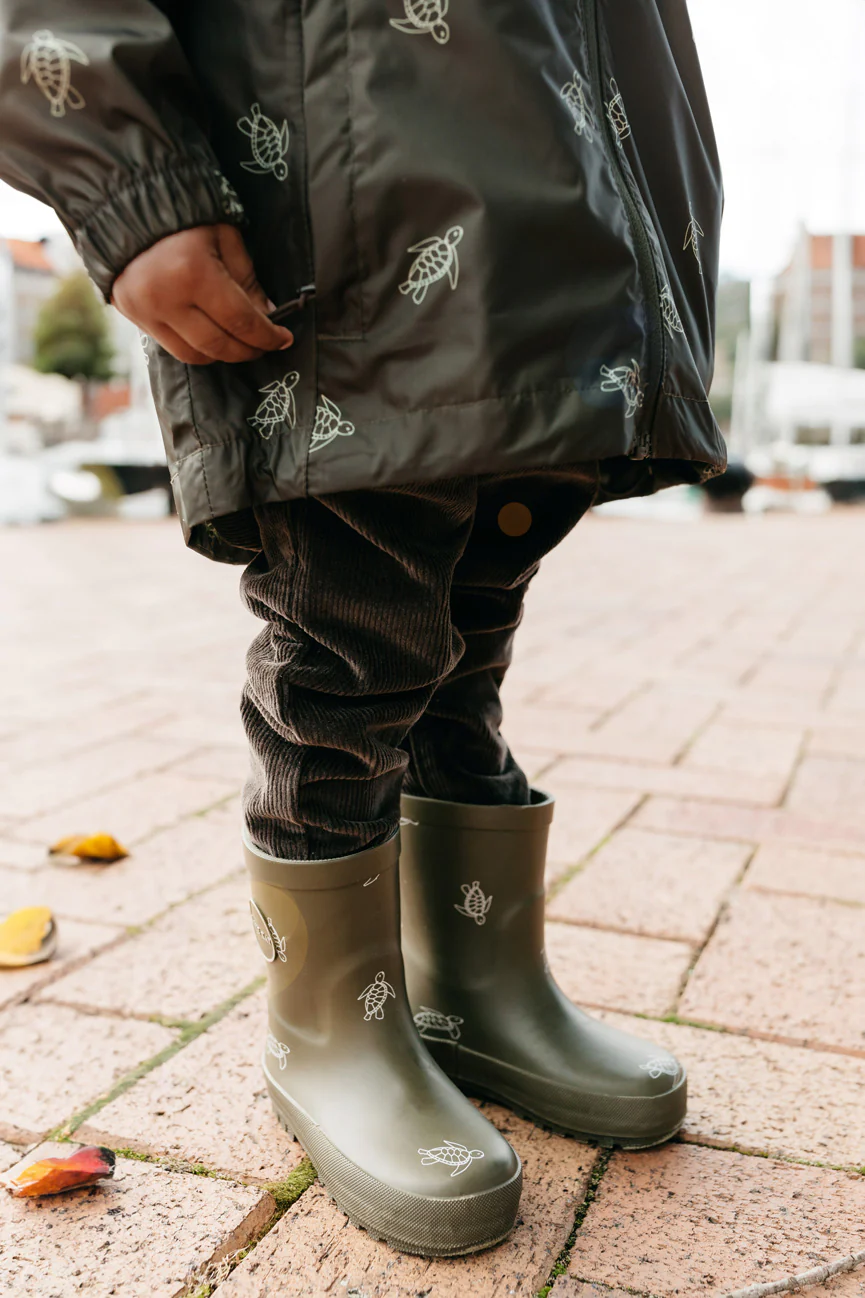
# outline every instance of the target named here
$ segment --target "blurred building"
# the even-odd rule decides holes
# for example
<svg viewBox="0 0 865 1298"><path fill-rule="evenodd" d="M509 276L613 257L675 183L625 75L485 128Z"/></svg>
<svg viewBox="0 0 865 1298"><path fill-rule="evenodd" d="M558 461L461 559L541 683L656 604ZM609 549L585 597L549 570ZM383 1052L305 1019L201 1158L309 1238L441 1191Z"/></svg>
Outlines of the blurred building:
<svg viewBox="0 0 865 1298"><path fill-rule="evenodd" d="M776 281L774 308L776 335L775 359L784 362L800 362L865 368L865 234L814 234L802 227L789 264Z"/></svg>
<svg viewBox="0 0 865 1298"><path fill-rule="evenodd" d="M49 254L46 240L33 241L16 239L1 239L0 244L0 256L6 260L6 272L0 281L8 287L9 299L2 304L4 313L8 314L7 326L11 354L7 357L10 363L29 364L33 360L33 333L39 313L44 303L56 290L59 278Z"/></svg>

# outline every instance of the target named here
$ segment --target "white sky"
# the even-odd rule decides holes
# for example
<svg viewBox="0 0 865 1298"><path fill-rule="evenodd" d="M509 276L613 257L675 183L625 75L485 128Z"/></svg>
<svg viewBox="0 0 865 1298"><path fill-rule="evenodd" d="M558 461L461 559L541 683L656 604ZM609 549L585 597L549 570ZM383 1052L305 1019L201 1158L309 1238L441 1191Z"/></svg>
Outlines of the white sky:
<svg viewBox="0 0 865 1298"><path fill-rule="evenodd" d="M865 228L865 0L690 0L690 9L713 112L725 176L727 203L722 253L723 269L747 275L772 272L786 262L798 221L803 220L815 231ZM57 227L53 212L0 183L0 235L35 238Z"/></svg>

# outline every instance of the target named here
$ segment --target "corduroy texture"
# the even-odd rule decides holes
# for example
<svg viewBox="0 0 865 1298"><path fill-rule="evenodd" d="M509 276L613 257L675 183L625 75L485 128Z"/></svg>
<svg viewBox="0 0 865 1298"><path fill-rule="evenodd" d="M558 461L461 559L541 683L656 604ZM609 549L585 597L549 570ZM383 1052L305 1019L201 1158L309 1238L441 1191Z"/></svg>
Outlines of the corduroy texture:
<svg viewBox="0 0 865 1298"><path fill-rule="evenodd" d="M581 519L597 492L597 467L587 464L563 470L455 479L426 485L344 493L258 507L255 512L262 551L244 572L240 586L247 606L267 624L249 649L242 713L251 749L252 767L244 798L248 835L261 850L292 860L315 860L345 855L384 842L397 828L401 791L433 798L490 805L528 803L528 782L498 731L502 719L499 690L509 663L526 590L541 560Z"/></svg>

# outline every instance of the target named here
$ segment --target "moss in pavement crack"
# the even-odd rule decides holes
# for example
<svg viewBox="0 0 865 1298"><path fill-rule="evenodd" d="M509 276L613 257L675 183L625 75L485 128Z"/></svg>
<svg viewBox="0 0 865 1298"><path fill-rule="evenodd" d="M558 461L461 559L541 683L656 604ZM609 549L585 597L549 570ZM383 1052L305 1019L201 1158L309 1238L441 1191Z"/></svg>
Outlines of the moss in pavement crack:
<svg viewBox="0 0 865 1298"><path fill-rule="evenodd" d="M601 1150L587 1185L585 1196L577 1210L571 1231L556 1261L544 1286L538 1292L535 1298L547 1298L557 1278L566 1274L575 1240L587 1213L596 1196L598 1188L612 1156L612 1150Z"/></svg>
<svg viewBox="0 0 865 1298"><path fill-rule="evenodd" d="M260 976L222 1003L199 1021L181 1028L176 1039L157 1054L139 1064L123 1076L106 1092L81 1110L73 1114L46 1136L48 1140L67 1138L81 1125L153 1070L168 1061L225 1016L262 986L264 982L264 976Z"/></svg>

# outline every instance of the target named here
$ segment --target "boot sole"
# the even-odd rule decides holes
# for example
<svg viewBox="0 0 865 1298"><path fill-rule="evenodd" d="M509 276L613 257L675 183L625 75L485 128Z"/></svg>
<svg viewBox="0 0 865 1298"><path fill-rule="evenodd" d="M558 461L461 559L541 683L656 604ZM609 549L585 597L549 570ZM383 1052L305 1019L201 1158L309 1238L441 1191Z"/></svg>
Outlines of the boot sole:
<svg viewBox="0 0 865 1298"><path fill-rule="evenodd" d="M428 1257L457 1257L481 1251L504 1241L514 1229L522 1186L522 1165L508 1182L492 1190L451 1199L432 1198L395 1190L362 1170L336 1148L307 1113L272 1079L265 1067L265 1079L277 1119L288 1135L302 1146L315 1167L318 1178L336 1207L347 1216L352 1225L364 1230L373 1239L401 1252ZM464 1233L467 1223L477 1226L476 1237L455 1246L450 1241L454 1235ZM428 1238L419 1238L421 1223L432 1223ZM369 1210L370 1202L381 1208L379 1221ZM411 1223L416 1231L405 1229Z"/></svg>
<svg viewBox="0 0 865 1298"><path fill-rule="evenodd" d="M605 1148L636 1150L653 1148L671 1140L681 1128L685 1119L687 1096L687 1075L672 1090L658 1097L592 1096L596 1107L620 1118L630 1107L643 1110L644 1123L635 1123L631 1134L593 1131L586 1114L569 1119L561 1088L517 1068L447 1043L435 1043L427 1040L425 1044L436 1061L463 1093L501 1104L520 1116L550 1131ZM516 1082L522 1082L521 1095L495 1084L495 1079L466 1076L456 1062L457 1057L463 1061L474 1059L490 1073L507 1071ZM534 1103L526 1098L526 1090L543 1091L546 1087L551 1091L551 1108L543 1112L543 1095ZM644 1121L651 1115L655 1116L655 1121ZM660 1120L666 1111L667 1122ZM639 1125L648 1128L640 1132Z"/></svg>

